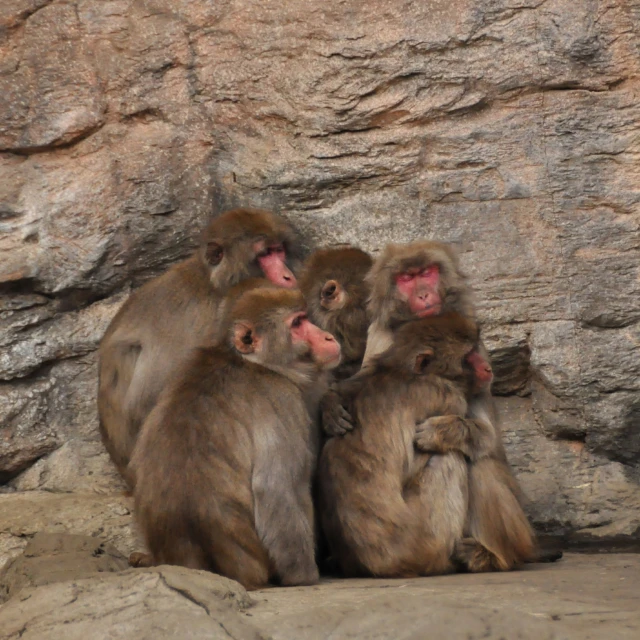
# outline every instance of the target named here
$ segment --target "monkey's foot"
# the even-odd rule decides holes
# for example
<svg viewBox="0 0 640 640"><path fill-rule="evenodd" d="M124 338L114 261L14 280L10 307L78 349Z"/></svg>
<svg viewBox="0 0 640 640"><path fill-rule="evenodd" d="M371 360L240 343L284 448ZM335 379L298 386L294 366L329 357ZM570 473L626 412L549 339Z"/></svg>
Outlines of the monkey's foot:
<svg viewBox="0 0 640 640"><path fill-rule="evenodd" d="M479 542L473 538L463 538L456 543L456 547L454 553L454 557L457 563L459 563L467 570L474 573L497 571L500 570L498 558L490 551Z"/></svg>
<svg viewBox="0 0 640 640"><path fill-rule="evenodd" d="M130 554L128 561L130 566L138 568L144 568L154 566L153 560L151 554L140 552L134 552Z"/></svg>

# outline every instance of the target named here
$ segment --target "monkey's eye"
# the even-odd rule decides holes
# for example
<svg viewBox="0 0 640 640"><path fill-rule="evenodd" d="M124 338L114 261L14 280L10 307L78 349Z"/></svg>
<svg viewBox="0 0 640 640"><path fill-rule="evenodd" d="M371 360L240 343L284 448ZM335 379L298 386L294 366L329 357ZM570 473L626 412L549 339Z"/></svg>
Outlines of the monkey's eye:
<svg viewBox="0 0 640 640"><path fill-rule="evenodd" d="M438 274L440 270L439 265L435 264L431 264L426 268L422 271L420 275L423 277L432 277Z"/></svg>
<svg viewBox="0 0 640 640"><path fill-rule="evenodd" d="M291 324L292 329L293 328L298 328L302 325L303 321L307 319L307 316L304 314L300 314L294 318Z"/></svg>
<svg viewBox="0 0 640 640"><path fill-rule="evenodd" d="M224 254L224 250L222 246L217 242L212 242L207 243L206 252L206 259L208 263L212 266L216 266L222 261Z"/></svg>
<svg viewBox="0 0 640 640"><path fill-rule="evenodd" d="M287 253L286 252L284 244L278 244L280 245L275 245L269 248L269 252L278 255L283 254Z"/></svg>
<svg viewBox="0 0 640 640"><path fill-rule="evenodd" d="M409 282L414 279L415 275L410 273L402 273L397 276L397 280L400 282Z"/></svg>

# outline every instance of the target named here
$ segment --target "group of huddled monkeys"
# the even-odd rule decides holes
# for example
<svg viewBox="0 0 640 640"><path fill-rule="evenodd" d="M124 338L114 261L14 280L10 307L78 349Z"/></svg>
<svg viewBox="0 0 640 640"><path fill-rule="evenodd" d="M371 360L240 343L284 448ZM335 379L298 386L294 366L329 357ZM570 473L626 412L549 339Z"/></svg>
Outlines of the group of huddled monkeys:
<svg viewBox="0 0 640 640"><path fill-rule="evenodd" d="M490 395L492 370L479 334L469 290L450 245L429 241L387 246L375 261L365 252L345 244L317 250L302 264L297 237L284 219L266 211L244 208L225 212L210 223L195 255L133 292L110 324L100 347L98 403L102 436L110 455L134 493L136 514L150 553L132 554L132 565L172 564L218 572L254 590L271 584L308 586L319 579L318 563L344 576L406 577L439 574L458 570L476 572L511 569L534 557L535 539L521 505L519 488L507 462Z"/></svg>

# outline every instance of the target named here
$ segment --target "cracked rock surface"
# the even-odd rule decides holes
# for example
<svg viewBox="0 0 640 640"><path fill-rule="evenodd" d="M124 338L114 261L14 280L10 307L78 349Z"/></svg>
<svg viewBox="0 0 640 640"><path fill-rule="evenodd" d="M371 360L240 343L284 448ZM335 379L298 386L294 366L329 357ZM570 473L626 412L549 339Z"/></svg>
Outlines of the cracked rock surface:
<svg viewBox="0 0 640 640"><path fill-rule="evenodd" d="M239 584L211 573L166 566L118 571L118 554L97 539L78 536L50 535L38 537L4 575L0 571L0 589L5 588L7 577L28 576L0 609L0 640L53 638L64 637L70 640L136 638L159 640L178 638L217 638L291 640L346 640L350 638L377 640L401 640L467 638L472 639L581 640L612 638L635 640L640 632L640 613L636 610L640 555L569 555L552 565L529 565L525 570L496 574L456 575L406 580L326 579L311 587L265 589L248 594ZM106 553L96 559L95 549L103 549ZM109 564L103 564L108 552Z"/></svg>
<svg viewBox="0 0 640 640"><path fill-rule="evenodd" d="M301 232L307 245L348 241L375 253L387 242L429 237L457 243L473 288L497 372L496 383L511 460L530 499L529 512L539 530L580 540L637 540L640 535L640 180L640 81L639 77L640 7L638 0L434 0L426 2L375 0L264 2L260 0L17 0L0 6L0 481L6 490L35 492L35 500L71 493L121 498L122 485L101 447L97 433L95 348L103 332L129 291L186 255L208 214L246 203L283 212ZM27 540L14 532L11 516L0 533L0 554L22 549ZM111 542L117 539L96 509L89 508L78 534L102 529ZM0 505L13 504L17 494L0 495Z"/></svg>

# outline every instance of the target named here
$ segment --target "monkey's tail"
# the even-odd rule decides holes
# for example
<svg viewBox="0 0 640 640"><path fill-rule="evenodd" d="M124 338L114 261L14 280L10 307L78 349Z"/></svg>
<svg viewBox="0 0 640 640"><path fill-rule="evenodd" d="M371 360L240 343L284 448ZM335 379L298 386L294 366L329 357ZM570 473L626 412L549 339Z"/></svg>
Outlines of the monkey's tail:
<svg viewBox="0 0 640 640"><path fill-rule="evenodd" d="M489 458L470 466L469 527L470 535L495 555L499 570L510 570L533 558L536 547L534 533L512 487L512 475L503 463Z"/></svg>

